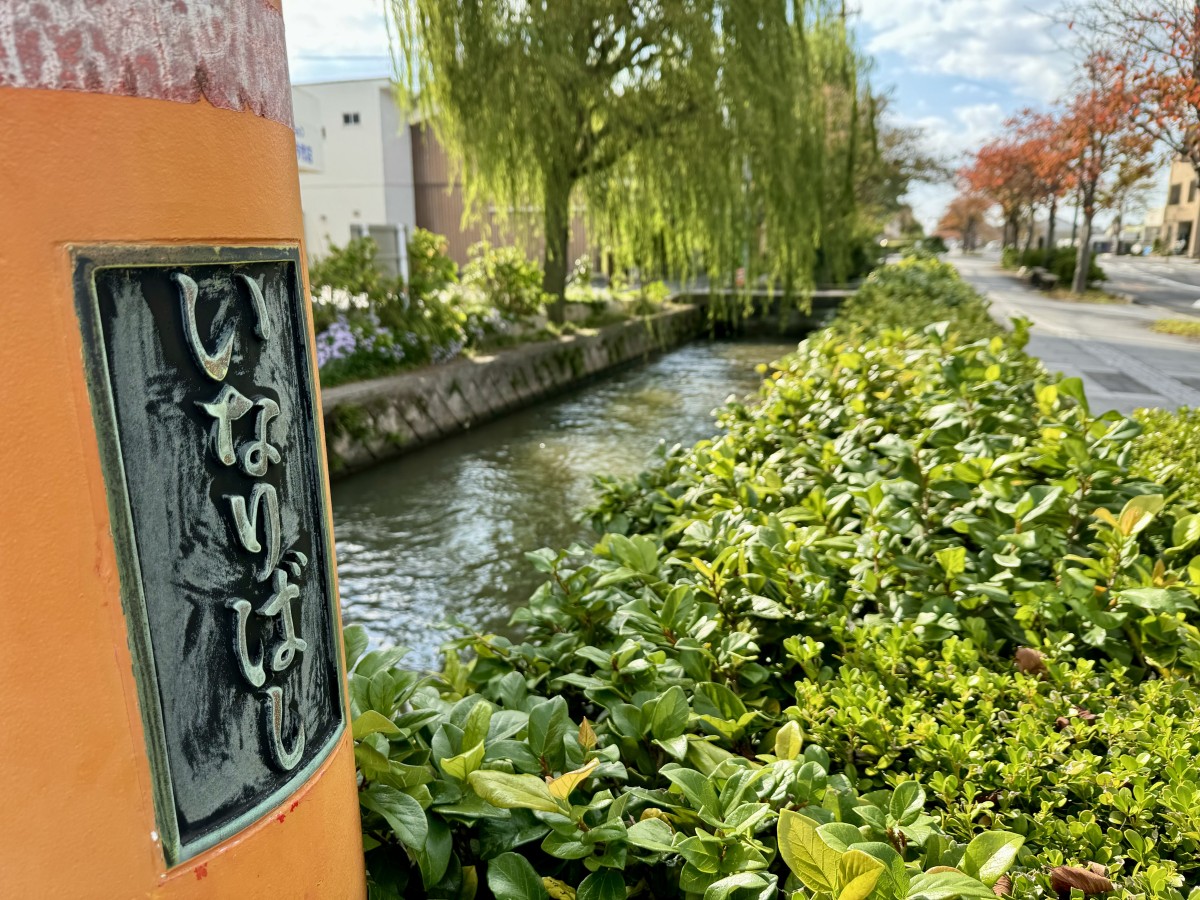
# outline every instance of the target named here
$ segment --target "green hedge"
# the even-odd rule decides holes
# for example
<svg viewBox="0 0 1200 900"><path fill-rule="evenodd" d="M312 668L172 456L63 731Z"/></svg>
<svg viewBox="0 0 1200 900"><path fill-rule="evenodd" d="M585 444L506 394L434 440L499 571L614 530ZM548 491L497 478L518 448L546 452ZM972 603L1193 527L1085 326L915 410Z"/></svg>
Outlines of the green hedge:
<svg viewBox="0 0 1200 900"><path fill-rule="evenodd" d="M1153 480L1137 424L1114 414L1092 415L1078 381L1051 376L1024 351L1025 326L1000 334L981 301L947 266L932 260L911 260L876 272L831 328L813 335L772 371L756 404L729 406L714 440L668 451L658 465L629 481L604 480L589 518L603 536L597 546L529 554L548 580L516 615L525 641L480 634L449 644L444 672L427 678L399 668L399 653L367 653L362 630L346 630L365 843L373 896L460 898L798 898L853 900L1067 896L1072 887L1175 900L1200 879L1200 797L1192 672L1200 661L1195 598L1200 595L1200 521Z"/></svg>
<svg viewBox="0 0 1200 900"><path fill-rule="evenodd" d="M1159 481L1169 488L1169 498L1174 504L1200 510L1200 409L1183 408L1175 412L1153 409L1137 411L1135 418L1143 425L1143 432L1135 441L1134 471L1139 475Z"/></svg>
<svg viewBox="0 0 1200 900"><path fill-rule="evenodd" d="M1058 276L1060 287L1069 288L1073 282L1077 261L1077 252L1075 248L1056 248L1053 252L1035 249L1020 251L1009 246L1002 251L1002 263L1005 268L1016 269L1022 267L1042 267ZM1107 276L1098 264L1094 253L1089 258L1089 284L1099 283L1107 280Z"/></svg>

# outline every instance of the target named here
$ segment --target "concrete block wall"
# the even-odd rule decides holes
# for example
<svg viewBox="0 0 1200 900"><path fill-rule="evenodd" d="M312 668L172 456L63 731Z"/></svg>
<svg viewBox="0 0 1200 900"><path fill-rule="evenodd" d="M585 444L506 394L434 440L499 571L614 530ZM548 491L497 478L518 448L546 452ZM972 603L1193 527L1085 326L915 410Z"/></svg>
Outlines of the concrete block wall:
<svg viewBox="0 0 1200 900"><path fill-rule="evenodd" d="M654 316L626 321L591 332L507 349L488 356L463 359L386 378L334 387L323 391L322 404L331 477L336 478L375 465L566 390L602 372L676 346L697 337L706 325L703 311L693 306L672 307Z"/></svg>

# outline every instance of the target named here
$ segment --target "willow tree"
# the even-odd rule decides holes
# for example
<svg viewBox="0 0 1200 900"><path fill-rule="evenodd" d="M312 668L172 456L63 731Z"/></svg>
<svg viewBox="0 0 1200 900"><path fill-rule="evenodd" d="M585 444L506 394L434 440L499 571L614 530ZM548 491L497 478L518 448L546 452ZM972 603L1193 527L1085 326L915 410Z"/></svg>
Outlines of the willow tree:
<svg viewBox="0 0 1200 900"><path fill-rule="evenodd" d="M748 282L763 274L795 287L810 283L819 258L835 273L848 266L847 244L862 233L854 192L865 146L859 82L862 66L840 12L821 0L390 0L397 68L404 103L423 112L463 176L469 216L538 207L545 239L545 291L560 298L565 288L572 203L584 203L591 232L624 265L641 265L675 276L701 267L718 280L745 266Z"/></svg>

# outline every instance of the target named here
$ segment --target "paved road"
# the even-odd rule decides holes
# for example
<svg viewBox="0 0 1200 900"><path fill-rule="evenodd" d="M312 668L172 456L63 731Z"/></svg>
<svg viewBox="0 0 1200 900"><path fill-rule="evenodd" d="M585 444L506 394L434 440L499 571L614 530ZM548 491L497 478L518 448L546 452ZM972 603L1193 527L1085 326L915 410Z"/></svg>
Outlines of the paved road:
<svg viewBox="0 0 1200 900"><path fill-rule="evenodd" d="M1042 359L1048 369L1083 378L1093 413L1113 409L1127 414L1140 407L1200 406L1200 341L1151 332L1149 326L1164 315L1160 309L1137 305L1078 304L1048 299L1000 269L996 258L949 255L947 260L957 266L964 277L991 300L993 313L1004 322L1019 315L1034 321L1030 351Z"/></svg>
<svg viewBox="0 0 1200 900"><path fill-rule="evenodd" d="M1200 262L1185 257L1151 257L1113 256L1106 253L1097 260L1109 279L1106 288L1134 295L1140 300L1194 315L1200 315Z"/></svg>

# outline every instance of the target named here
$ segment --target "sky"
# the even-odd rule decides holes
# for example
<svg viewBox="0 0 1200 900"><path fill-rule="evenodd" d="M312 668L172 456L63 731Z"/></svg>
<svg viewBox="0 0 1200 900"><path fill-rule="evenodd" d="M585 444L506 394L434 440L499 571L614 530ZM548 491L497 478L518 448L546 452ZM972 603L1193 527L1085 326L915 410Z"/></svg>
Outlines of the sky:
<svg viewBox="0 0 1200 900"><path fill-rule="evenodd" d="M1069 91L1073 65L1067 45L1070 32L1052 20L1060 0L859 0L859 40L876 62L872 79L877 88L891 90L896 123L922 127L928 147L957 165L964 163L969 153L1002 131L1005 120L1027 107L1047 108ZM908 198L919 220L930 230L954 194L953 185L916 185Z"/></svg>
<svg viewBox="0 0 1200 900"><path fill-rule="evenodd" d="M858 31L860 44L874 58L873 85L892 94L891 112L898 124L919 126L925 131L928 148L959 165L969 152L1000 131L1005 120L1025 107L1045 108L1066 93L1071 80L1071 61L1064 45L1069 34L1050 17L1061 0L852 0L859 10ZM284 10L292 80L297 83L390 75L391 63L383 0L285 0ZM954 193L953 185L917 186L907 199L926 228L932 228Z"/></svg>

